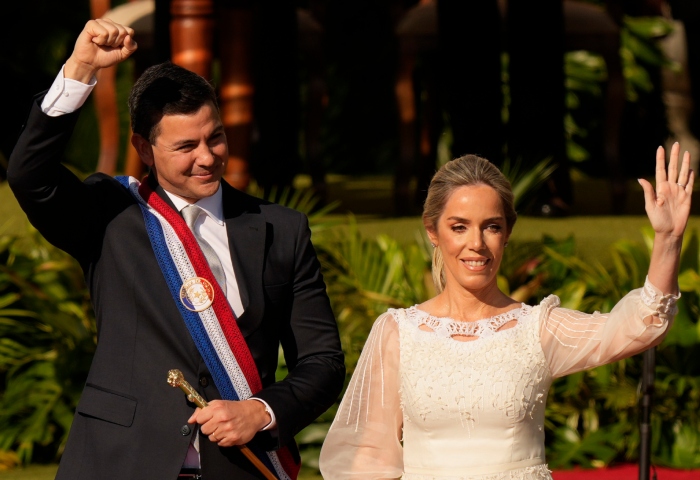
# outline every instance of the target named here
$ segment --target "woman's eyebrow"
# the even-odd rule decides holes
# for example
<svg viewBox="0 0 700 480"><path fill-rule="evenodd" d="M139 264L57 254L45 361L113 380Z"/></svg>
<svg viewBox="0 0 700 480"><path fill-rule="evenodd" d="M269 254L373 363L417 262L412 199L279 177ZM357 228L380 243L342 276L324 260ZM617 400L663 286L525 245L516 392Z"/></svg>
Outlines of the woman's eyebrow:
<svg viewBox="0 0 700 480"><path fill-rule="evenodd" d="M447 220L455 221L461 223L471 223L471 220L469 220L465 218L457 216L452 216L447 218ZM486 222L505 221L503 216L495 216L482 220Z"/></svg>

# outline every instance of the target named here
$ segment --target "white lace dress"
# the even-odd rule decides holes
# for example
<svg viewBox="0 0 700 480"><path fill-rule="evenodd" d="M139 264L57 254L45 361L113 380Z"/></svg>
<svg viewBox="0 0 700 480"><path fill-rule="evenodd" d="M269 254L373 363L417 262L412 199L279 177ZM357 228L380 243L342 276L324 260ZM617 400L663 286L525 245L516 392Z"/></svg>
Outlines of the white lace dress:
<svg viewBox="0 0 700 480"><path fill-rule="evenodd" d="M357 479L454 480L458 479L491 480L551 480L544 456L544 416L547 393L553 378L614 361L635 354L660 341L674 314L676 297L665 296L647 281L644 288L631 292L608 314L590 314L559 308L559 299L552 295L534 307L525 305L495 317L473 322L460 322L447 318L436 318L416 308L390 310L378 318L372 330L321 452L321 472L326 480ZM471 341L456 340L453 335L474 337ZM500 328L513 320L517 321L512 328Z"/></svg>

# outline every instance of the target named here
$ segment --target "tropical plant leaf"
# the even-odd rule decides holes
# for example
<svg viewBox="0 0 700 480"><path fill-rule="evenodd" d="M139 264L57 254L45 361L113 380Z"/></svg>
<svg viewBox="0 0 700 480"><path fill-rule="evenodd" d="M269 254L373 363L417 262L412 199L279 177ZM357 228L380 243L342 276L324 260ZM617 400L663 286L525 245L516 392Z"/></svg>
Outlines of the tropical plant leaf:
<svg viewBox="0 0 700 480"><path fill-rule="evenodd" d="M672 452L673 465L679 468L690 469L695 469L700 468L700 432L689 425L680 424L676 426L676 433L675 442L673 443Z"/></svg>
<svg viewBox="0 0 700 480"><path fill-rule="evenodd" d="M516 211L523 209L539 190L542 185L547 181L556 168L551 158L546 158L533 166L525 167L521 161L512 162L508 159L504 161L501 170L504 175L510 182L514 197L514 204Z"/></svg>

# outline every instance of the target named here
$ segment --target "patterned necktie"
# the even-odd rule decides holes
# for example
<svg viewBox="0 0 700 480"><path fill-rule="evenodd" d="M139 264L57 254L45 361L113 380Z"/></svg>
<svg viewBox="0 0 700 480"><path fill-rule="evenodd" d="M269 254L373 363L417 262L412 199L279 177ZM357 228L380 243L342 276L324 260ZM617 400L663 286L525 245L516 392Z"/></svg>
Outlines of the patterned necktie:
<svg viewBox="0 0 700 480"><path fill-rule="evenodd" d="M211 245L196 231L194 227L197 219L203 211L201 208L195 205L187 205L181 212L186 223L194 235L208 263L213 274L226 296L226 276L221 261Z"/></svg>

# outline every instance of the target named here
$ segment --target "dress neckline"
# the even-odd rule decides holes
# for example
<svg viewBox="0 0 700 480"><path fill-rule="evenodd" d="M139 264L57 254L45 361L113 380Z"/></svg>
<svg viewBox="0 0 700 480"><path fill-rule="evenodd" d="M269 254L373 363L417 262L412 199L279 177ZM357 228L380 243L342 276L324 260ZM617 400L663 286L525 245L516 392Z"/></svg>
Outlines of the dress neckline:
<svg viewBox="0 0 700 480"><path fill-rule="evenodd" d="M449 317L438 317L420 309L415 305L406 309L408 319L413 317L413 322L417 328L422 324L430 328L433 331L424 333L436 333L440 336L449 337L456 335L460 335L476 337L488 337L498 333L504 333L508 331L515 330L521 323L521 317L529 312L530 307L521 303L520 306L499 314L473 321L459 321ZM517 325L501 331L502 326L513 320L518 320ZM473 343L471 342L459 342L462 343Z"/></svg>
<svg viewBox="0 0 700 480"><path fill-rule="evenodd" d="M521 302L520 305L512 309L505 312L488 317L486 317L471 321L467 321L457 320L451 317L433 315L426 311L419 308L417 304L409 307L409 310L414 309L418 315L432 318L436 320L450 322L461 323L465 324L490 322L494 320L498 320L504 317L512 317L511 319L517 318L520 315L514 315L515 313L519 313L527 305Z"/></svg>

